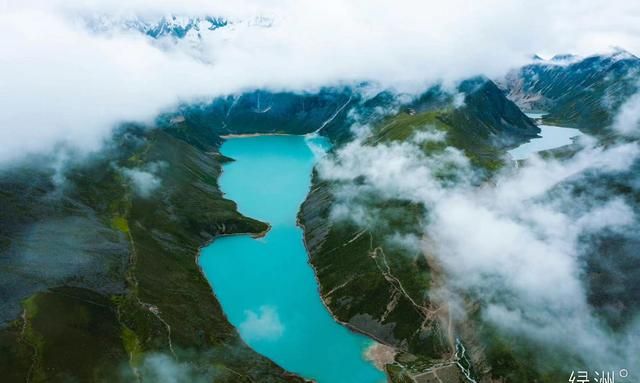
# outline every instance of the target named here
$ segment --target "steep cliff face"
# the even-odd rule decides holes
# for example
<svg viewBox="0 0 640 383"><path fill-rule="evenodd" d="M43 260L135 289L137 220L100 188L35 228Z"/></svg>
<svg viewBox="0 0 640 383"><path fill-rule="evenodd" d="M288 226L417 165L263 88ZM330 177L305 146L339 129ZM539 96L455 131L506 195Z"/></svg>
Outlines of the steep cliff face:
<svg viewBox="0 0 640 383"><path fill-rule="evenodd" d="M609 55L592 56L582 59L575 57L560 57L547 61L538 61L510 73L500 82L506 91L509 98L518 104L523 110L549 112L543 119L551 123L578 128L594 134L605 129L610 125L617 110L625 99L638 91L638 82L640 78L640 59L624 51L619 51Z"/></svg>
<svg viewBox="0 0 640 383"><path fill-rule="evenodd" d="M181 111L187 122L203 129L209 129L219 135L230 134L269 133L306 134L322 129L325 134L330 131L339 134L343 133L348 111L359 101L360 97L350 88L326 88L314 93L300 93L258 91L216 99L209 104L197 106L184 106Z"/></svg>

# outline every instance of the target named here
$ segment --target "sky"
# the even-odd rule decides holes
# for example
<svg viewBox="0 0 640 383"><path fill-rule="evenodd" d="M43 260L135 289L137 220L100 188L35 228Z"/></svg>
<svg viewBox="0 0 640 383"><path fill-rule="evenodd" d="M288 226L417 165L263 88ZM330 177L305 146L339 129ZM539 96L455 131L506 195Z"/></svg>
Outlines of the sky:
<svg viewBox="0 0 640 383"><path fill-rule="evenodd" d="M62 147L85 153L99 149L117 124L123 121L149 122L160 112L169 110L182 102L199 102L206 98L258 88L308 91L322 86L368 81L404 91L417 92L436 82L452 83L477 74L497 77L512 67L525 63L533 52L548 55L560 52L571 52L585 55L620 46L636 53L640 51L640 3L625 1L521 1L491 0L483 2L457 0L447 1L301 1L285 0L263 1L142 0L122 1L6 0L0 3L0 102L3 106L0 122L0 164L14 163L30 155L47 153ZM233 21L233 26L212 32L197 46L169 41L156 41L136 33L115 29L107 33L96 33L87 28L87 20L98 18L113 20L136 19L154 20L166 15L191 16L221 16ZM266 29L259 19L268 20L270 27Z"/></svg>

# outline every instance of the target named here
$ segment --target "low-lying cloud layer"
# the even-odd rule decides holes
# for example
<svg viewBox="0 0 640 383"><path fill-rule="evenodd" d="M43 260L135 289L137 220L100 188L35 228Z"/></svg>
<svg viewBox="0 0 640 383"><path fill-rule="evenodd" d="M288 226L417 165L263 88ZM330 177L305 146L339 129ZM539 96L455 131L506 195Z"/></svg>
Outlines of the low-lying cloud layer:
<svg viewBox="0 0 640 383"><path fill-rule="evenodd" d="M545 1L533 3L494 0L482 3L460 0L443 3L406 0L392 3L383 1L332 1L324 2L278 0L266 3L252 0L214 2L201 0L125 1L24 1L8 0L0 6L0 102L4 106L0 117L0 163L15 161L29 154L46 152L63 145L86 151L95 150L108 137L114 125L122 121L150 122L156 114L181 102L189 102L255 88L308 90L323 86L367 80L409 91L418 91L428 84L440 81L451 82L478 74L495 76L525 61L532 52L574 52L588 54L618 45L637 52L640 48L636 37L640 31L640 5L626 1ZM155 40L138 32L121 28L99 33L87 26L87 20L154 20L171 15L201 17L208 16L223 17L233 22L228 27L203 32L201 40L177 42L171 36Z"/></svg>
<svg viewBox="0 0 640 383"><path fill-rule="evenodd" d="M638 312L630 307L623 308L634 317L615 335L599 310L589 304L591 294L588 277L588 254L594 255L592 238L606 234L634 238L638 235L638 208L625 195L601 190L607 187L606 177L623 176L633 188L639 185L628 176L640 157L640 148L637 143L622 143L606 148L596 146L589 137L583 137L584 148L572 158L564 161L533 158L523 167L506 170L491 183L478 187L474 173L461 153L451 148L443 153L426 156L413 142L366 145L359 139L338 150L335 156L324 159L318 166L320 176L337 182L336 201L333 211L333 219L351 219L362 224L379 224L379 218L366 206L366 197L403 199L424 205L428 211L424 218L422 246L424 253L434 255L447 274L447 289L433 294L446 294L459 319L463 319L462 297L471 297L481 303L483 319L505 332L515 334L550 347L564 350L589 362L589 368L629 368L640 351ZM451 165L458 169L453 177L440 177L443 169L452 169ZM393 245L402 237L390 230L389 244ZM595 252L600 262L608 262L606 255ZM415 238L408 238L408 246L415 247ZM456 311L456 295L459 305Z"/></svg>

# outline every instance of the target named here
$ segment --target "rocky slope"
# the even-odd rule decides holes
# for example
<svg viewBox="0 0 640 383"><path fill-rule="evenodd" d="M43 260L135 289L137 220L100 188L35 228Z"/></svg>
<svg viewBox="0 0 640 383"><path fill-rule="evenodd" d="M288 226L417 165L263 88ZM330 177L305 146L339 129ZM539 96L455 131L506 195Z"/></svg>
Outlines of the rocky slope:
<svg viewBox="0 0 640 383"><path fill-rule="evenodd" d="M500 83L505 90L508 97L526 111L543 111L549 113L543 119L548 122L559 125L578 128L591 133L600 131L611 125L613 117L624 100L638 91L638 83L640 76L640 59L626 51L618 50L612 54L591 56L586 58L564 55L556 57L548 61L539 59L528 65L509 73Z"/></svg>

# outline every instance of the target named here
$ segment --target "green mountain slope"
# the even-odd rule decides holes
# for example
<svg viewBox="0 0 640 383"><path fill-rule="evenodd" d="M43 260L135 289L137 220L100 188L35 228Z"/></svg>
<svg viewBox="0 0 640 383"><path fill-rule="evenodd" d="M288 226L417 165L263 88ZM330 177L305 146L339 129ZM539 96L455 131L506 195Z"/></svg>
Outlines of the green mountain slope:
<svg viewBox="0 0 640 383"><path fill-rule="evenodd" d="M0 372L5 382L106 381L132 381L139 377L154 380L159 363L179 372L181 381L210 380L234 382L245 381L300 381L247 347L227 320L196 263L197 250L217 235L235 233L261 233L267 225L242 216L236 211L234 202L222 198L216 182L223 159L215 153L215 140L201 147L178 133L188 131L192 137L209 135L183 123L168 129L143 130L133 127L124 129L115 140L112 147L86 163L74 165L64 174L68 178L61 189L51 183L51 174L23 168L1 178L3 261L13 279L3 277L2 292L12 292L3 301L6 312L15 313L0 331ZM153 167L162 184L150 196L139 196L121 169L149 169ZM92 238L82 238L83 233L91 233Z"/></svg>

